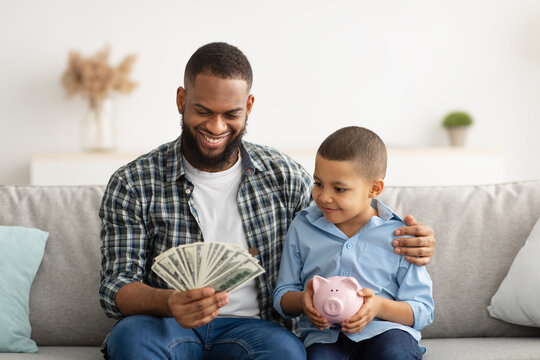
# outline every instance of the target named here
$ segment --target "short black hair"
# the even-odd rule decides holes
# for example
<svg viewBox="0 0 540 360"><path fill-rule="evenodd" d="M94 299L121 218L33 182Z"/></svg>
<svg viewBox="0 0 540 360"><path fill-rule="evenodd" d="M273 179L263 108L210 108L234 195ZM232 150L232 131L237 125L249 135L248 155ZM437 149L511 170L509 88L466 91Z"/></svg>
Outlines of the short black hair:
<svg viewBox="0 0 540 360"><path fill-rule="evenodd" d="M372 131L362 127L354 126L350 126L339 129L326 138L320 146L317 153L326 159L340 161L352 161L356 164L360 174L368 180L372 180L385 177L387 165L387 153L385 145L378 135Z"/></svg>
<svg viewBox="0 0 540 360"><path fill-rule="evenodd" d="M184 75L184 84L187 85L187 82L193 83L197 75L203 73L207 73L223 79L241 79L246 81L250 90L253 79L251 66L246 56L236 47L223 42L214 42L205 45L196 50L195 52L187 62Z"/></svg>

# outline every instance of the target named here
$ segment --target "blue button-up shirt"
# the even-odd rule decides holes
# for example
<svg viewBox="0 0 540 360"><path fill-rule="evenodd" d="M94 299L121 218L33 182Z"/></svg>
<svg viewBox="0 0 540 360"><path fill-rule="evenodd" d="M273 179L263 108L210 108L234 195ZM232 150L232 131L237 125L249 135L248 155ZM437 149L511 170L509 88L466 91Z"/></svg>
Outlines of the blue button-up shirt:
<svg viewBox="0 0 540 360"><path fill-rule="evenodd" d="M290 226L284 247L277 284L273 294L275 309L286 318L290 317L281 309L281 298L286 292L303 290L310 279L317 275L327 278L333 276L351 276L357 279L361 286L372 289L376 295L393 300L407 302L411 307L414 314L414 326L410 327L396 323L375 318L360 332L345 335L355 341L365 340L391 329L400 329L408 332L417 340L421 339L420 330L433 321L434 302L432 296L432 282L425 267L414 265L405 260L405 256L395 254L392 243L395 238L394 230L405 225L401 219L379 200L373 200L372 205L378 211L378 215L371 218L356 234L349 238L333 224L328 222L315 204L300 212ZM302 316L300 323L302 338L306 347L314 343L331 343L337 340L339 333L338 329L326 329L322 331L316 329L306 316Z"/></svg>

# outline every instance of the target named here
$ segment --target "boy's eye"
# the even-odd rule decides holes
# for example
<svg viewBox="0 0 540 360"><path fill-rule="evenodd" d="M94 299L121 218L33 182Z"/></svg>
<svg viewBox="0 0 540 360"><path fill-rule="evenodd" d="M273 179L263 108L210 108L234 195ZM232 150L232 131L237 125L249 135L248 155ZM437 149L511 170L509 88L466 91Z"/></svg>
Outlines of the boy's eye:
<svg viewBox="0 0 540 360"><path fill-rule="evenodd" d="M335 187L336 192L341 193L339 192L344 192L346 189L345 188Z"/></svg>
<svg viewBox="0 0 540 360"><path fill-rule="evenodd" d="M315 181L314 184L315 186L320 187L323 185L319 182Z"/></svg>

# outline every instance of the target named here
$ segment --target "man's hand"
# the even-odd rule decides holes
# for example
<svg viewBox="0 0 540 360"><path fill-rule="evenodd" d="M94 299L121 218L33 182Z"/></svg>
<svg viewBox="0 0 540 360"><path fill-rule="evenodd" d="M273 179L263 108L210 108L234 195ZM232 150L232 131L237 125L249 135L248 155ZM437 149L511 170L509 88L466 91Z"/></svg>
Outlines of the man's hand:
<svg viewBox="0 0 540 360"><path fill-rule="evenodd" d="M358 312L354 315L341 323L341 331L348 333L356 333L361 331L376 317L380 310L380 303L377 296L375 296L373 290L366 288L364 288L357 292L358 296L364 296L364 302L362 306Z"/></svg>
<svg viewBox="0 0 540 360"><path fill-rule="evenodd" d="M179 324L184 328L194 328L205 325L216 317L219 313L220 309L228 303L227 293L223 292L215 293L214 289L210 288L204 288L200 289L195 289L183 292L174 291L168 299L168 305L171 313Z"/></svg>
<svg viewBox="0 0 540 360"><path fill-rule="evenodd" d="M306 285L306 287L303 293L302 301L303 309L304 313L317 329L322 330L329 326L327 319L323 318L319 312L315 308L313 302L313 296L314 292L313 287L313 281L311 278Z"/></svg>
<svg viewBox="0 0 540 360"><path fill-rule="evenodd" d="M395 234L396 236L411 235L415 237L403 238L398 238L393 241L393 245L395 249L396 254L406 255L406 260L415 265L425 265L431 262L436 242L434 235L434 230L430 227L423 224L417 223L413 216L409 215L405 217L404 221L407 226L396 229Z"/></svg>

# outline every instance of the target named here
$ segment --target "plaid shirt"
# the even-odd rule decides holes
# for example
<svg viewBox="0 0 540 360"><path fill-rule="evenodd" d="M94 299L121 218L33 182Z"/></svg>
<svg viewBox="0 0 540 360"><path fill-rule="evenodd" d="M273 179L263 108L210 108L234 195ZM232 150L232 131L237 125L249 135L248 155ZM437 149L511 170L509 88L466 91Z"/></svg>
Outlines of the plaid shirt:
<svg viewBox="0 0 540 360"><path fill-rule="evenodd" d="M153 287L169 288L150 268L155 257L170 248L183 244L204 241L192 195L194 186L186 176L182 161L180 143L178 139L160 147L122 167L113 174L105 191L99 214L101 219L102 257L100 303L108 317L118 318L122 316L115 303L116 294L122 286L131 282L142 282ZM267 272L257 278L260 315L262 319L278 321L292 329L296 329L296 320L283 320L272 307L272 293L277 280L283 244L288 227L296 213L310 204L311 177L297 162L273 149L245 142L241 145L243 175L238 191L237 201L248 245Z"/></svg>

